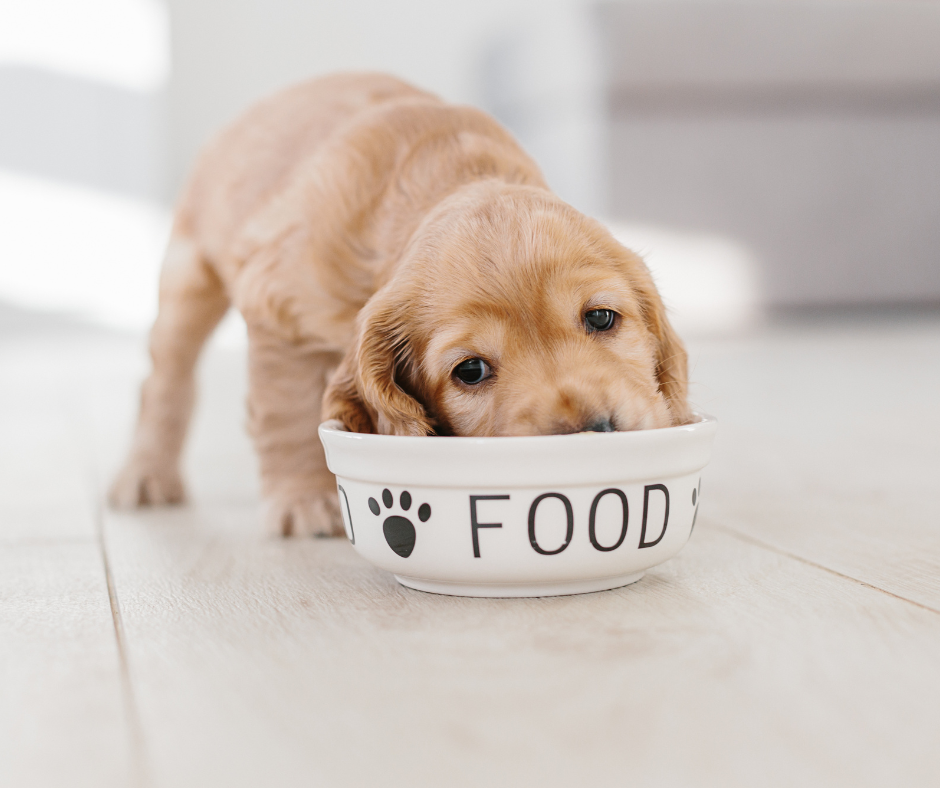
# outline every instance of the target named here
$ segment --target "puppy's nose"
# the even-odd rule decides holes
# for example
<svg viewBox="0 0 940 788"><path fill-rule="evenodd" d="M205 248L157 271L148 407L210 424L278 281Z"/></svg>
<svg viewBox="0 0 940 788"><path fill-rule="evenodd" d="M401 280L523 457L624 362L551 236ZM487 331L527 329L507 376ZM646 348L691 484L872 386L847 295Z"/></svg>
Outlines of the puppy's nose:
<svg viewBox="0 0 940 788"><path fill-rule="evenodd" d="M583 431L588 432L588 431L595 432L610 432L615 431L610 419L605 418L605 419L596 420L585 426Z"/></svg>

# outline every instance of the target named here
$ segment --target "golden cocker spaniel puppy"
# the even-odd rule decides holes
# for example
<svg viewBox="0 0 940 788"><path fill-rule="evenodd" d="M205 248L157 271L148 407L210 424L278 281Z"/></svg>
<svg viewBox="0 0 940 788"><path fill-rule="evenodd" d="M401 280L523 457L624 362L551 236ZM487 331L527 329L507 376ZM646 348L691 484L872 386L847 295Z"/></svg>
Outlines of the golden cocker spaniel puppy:
<svg viewBox="0 0 940 788"><path fill-rule="evenodd" d="M194 399L194 366L203 343L232 303L243 313L249 335L249 426L258 452L269 527L278 534L317 535L342 533L334 485L316 431L322 418L337 418L353 431L409 435L527 435L665 427L687 421L687 360L644 263L598 223L565 204L548 189L535 163L496 121L477 109L451 105L387 75L335 75L297 86L260 103L219 136L203 153L178 207L161 276L159 313L150 336L153 370L143 386L140 414L130 458L111 489L111 501L120 507L182 501L179 459Z"/></svg>

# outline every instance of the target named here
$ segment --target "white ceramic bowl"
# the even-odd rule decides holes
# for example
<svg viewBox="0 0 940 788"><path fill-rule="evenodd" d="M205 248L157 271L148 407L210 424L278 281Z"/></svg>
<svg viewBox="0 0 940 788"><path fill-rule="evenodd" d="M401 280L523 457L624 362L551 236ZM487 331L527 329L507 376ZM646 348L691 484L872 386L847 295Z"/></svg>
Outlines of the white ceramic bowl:
<svg viewBox="0 0 940 788"><path fill-rule="evenodd" d="M394 574L400 583L419 590L456 595L497 597L575 594L619 587L640 579L646 570L674 556L691 536L699 503L701 471L708 462L717 424L712 417L698 416L693 424L657 430L512 438L400 437L343 432L338 422L325 422L319 429L329 468L336 476L346 532L353 545L368 561Z"/></svg>

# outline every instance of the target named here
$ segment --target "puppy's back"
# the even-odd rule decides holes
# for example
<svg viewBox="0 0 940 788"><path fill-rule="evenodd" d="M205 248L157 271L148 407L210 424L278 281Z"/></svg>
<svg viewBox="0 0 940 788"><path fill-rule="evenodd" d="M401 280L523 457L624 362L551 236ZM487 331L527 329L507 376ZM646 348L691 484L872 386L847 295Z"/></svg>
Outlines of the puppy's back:
<svg viewBox="0 0 940 788"><path fill-rule="evenodd" d="M436 97L393 77L382 74L335 74L290 87L256 104L214 138L201 154L179 202L176 217L177 231L196 240L210 262L224 256L239 229L273 195L279 192L297 168L312 155L336 130L358 114L383 103L419 98L439 103Z"/></svg>

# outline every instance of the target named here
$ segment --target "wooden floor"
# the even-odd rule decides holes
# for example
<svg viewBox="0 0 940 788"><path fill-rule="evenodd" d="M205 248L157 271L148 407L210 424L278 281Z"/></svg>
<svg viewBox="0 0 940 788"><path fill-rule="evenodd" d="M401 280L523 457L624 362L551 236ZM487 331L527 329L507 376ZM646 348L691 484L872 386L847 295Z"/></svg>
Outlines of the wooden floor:
<svg viewBox="0 0 940 788"><path fill-rule="evenodd" d="M940 786L940 317L776 325L745 339L691 343L695 402L721 420L714 461L705 473L702 511L694 537L679 556L626 589L581 596L532 600L477 600L428 595L406 589L359 559L345 540L280 541L261 536L255 466L243 428L244 362L239 352L211 350L202 366L202 399L186 461L193 501L189 508L119 515L102 508L102 492L126 445L146 359L141 339L0 311L0 786L722 786Z"/></svg>

